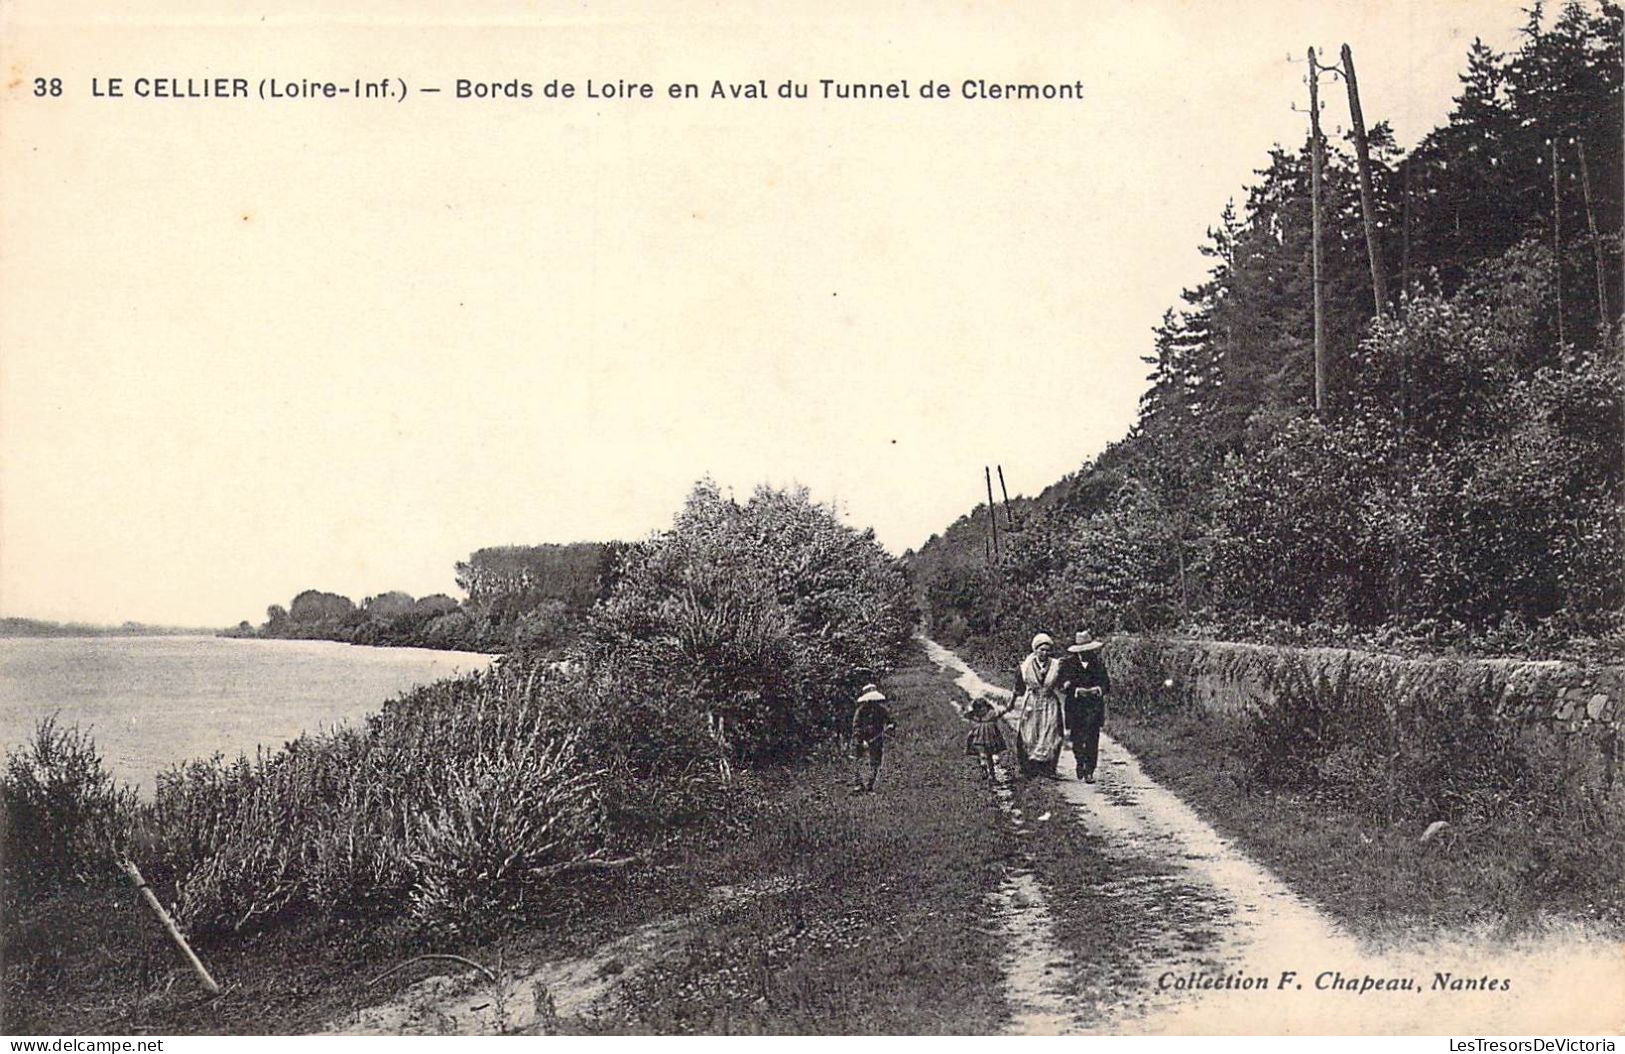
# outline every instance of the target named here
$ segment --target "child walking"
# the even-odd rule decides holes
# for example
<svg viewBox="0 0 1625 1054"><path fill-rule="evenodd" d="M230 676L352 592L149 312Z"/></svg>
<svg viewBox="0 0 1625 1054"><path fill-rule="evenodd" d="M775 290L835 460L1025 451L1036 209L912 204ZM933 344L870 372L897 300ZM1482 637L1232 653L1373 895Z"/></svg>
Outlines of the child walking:
<svg viewBox="0 0 1625 1054"><path fill-rule="evenodd" d="M896 725L884 704L887 700L874 684L865 685L858 699L852 725L853 750L857 767L853 792L857 793L874 791L883 756L885 734L895 729ZM862 762L865 757L868 762L867 782L863 777Z"/></svg>
<svg viewBox="0 0 1625 1054"><path fill-rule="evenodd" d="M1007 745L999 725L999 719L1012 708L1009 703L994 707L984 698L977 698L970 705L964 715L973 725L966 738L966 755L979 758L984 779L993 780L995 776L994 764L999 754L1006 749Z"/></svg>

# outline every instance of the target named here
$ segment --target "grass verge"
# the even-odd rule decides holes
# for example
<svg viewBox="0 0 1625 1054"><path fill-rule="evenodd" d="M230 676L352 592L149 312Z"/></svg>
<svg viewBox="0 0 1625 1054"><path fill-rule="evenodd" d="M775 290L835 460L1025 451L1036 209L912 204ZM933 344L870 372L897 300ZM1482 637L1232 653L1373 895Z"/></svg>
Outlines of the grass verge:
<svg viewBox="0 0 1625 1054"><path fill-rule="evenodd" d="M876 794L851 794L851 762L833 750L778 780L747 838L738 839L709 863L712 872L732 883L779 877L795 886L724 915L700 932L690 932L680 952L630 978L618 1009L593 1024L597 1031L653 1033L983 1034L998 1031L1008 1012L1000 990L1001 939L988 918L986 894L996 886L1016 843L963 752L963 727L944 703L958 694L950 679L918 663L884 682L902 733L890 744Z"/></svg>
<svg viewBox="0 0 1625 1054"><path fill-rule="evenodd" d="M1113 713L1108 731L1139 758L1148 773L1185 799L1208 821L1290 885L1358 935L1383 941L1467 929L1506 939L1535 931L1561 917L1582 919L1613 932L1625 932L1625 846L1618 835L1578 840L1543 829L1534 818L1514 817L1500 824L1453 828L1424 844L1418 838L1431 817L1412 817L1390 826L1314 793L1262 786L1250 776L1250 767L1221 720L1205 713L1175 712L1151 718Z"/></svg>

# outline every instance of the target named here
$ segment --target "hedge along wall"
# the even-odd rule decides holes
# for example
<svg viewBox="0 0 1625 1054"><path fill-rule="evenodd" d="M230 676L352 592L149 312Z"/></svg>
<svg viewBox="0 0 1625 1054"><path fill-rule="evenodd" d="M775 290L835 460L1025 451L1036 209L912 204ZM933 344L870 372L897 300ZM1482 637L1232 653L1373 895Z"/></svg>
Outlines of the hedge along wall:
<svg viewBox="0 0 1625 1054"><path fill-rule="evenodd" d="M1412 658L1328 648L1299 648L1117 635L1107 643L1116 706L1148 717L1180 710L1214 720L1253 764L1257 778L1267 783L1342 789L1351 798L1389 816L1421 809L1432 819L1484 818L1511 809L1579 821L1583 827L1618 822L1625 813L1625 794L1617 778L1625 668L1554 661Z"/></svg>

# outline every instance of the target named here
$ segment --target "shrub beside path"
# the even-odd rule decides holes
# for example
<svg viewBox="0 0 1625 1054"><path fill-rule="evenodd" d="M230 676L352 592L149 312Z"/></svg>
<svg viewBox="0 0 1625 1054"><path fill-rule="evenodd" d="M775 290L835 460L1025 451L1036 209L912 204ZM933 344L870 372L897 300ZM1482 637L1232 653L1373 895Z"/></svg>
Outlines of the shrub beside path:
<svg viewBox="0 0 1625 1054"><path fill-rule="evenodd" d="M1131 753L1103 734L1101 780L1093 786L1068 778L1052 785L1074 822L1087 828L1107 858L1128 866L1092 887L1094 895L1115 901L1114 912L1142 920L1135 938L1139 980L1101 1002L1105 1013L1086 1030L1107 1033L1389 1034L1580 1033L1617 1032L1625 1022L1625 948L1578 934L1511 946L1467 938L1421 946L1376 948L1358 940L1213 829L1191 807L1149 777ZM957 683L969 696L1009 698L1009 692L989 684L950 650L923 639L931 660L957 675Z"/></svg>

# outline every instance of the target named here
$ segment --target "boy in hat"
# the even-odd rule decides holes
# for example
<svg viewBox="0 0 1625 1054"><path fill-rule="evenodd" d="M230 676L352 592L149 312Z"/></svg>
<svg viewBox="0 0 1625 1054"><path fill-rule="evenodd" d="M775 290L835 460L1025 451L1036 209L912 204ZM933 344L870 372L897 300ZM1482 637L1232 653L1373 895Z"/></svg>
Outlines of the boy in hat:
<svg viewBox="0 0 1625 1054"><path fill-rule="evenodd" d="M874 790L883 754L884 735L896 727L885 705L886 699L875 684L868 684L862 689L853 718L852 733L854 756L859 759L867 755L869 765L867 782L862 778L861 767L855 775L854 793Z"/></svg>
<svg viewBox="0 0 1625 1054"><path fill-rule="evenodd" d="M1075 643L1068 648L1068 656L1063 661L1060 675L1066 728L1070 733L1078 778L1094 784L1100 733L1104 724L1105 712L1104 694L1110 689L1110 680L1101 652L1103 644L1086 631L1075 634Z"/></svg>

